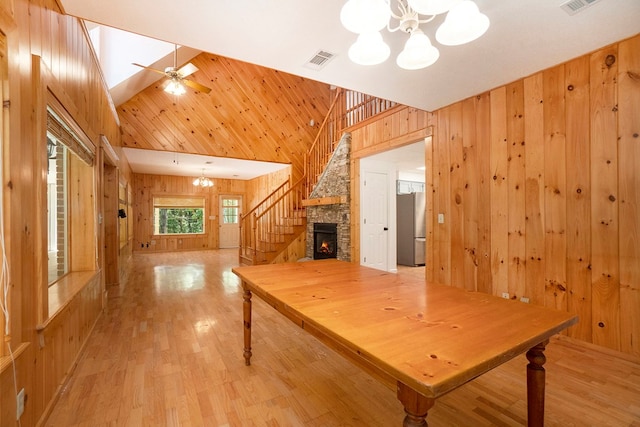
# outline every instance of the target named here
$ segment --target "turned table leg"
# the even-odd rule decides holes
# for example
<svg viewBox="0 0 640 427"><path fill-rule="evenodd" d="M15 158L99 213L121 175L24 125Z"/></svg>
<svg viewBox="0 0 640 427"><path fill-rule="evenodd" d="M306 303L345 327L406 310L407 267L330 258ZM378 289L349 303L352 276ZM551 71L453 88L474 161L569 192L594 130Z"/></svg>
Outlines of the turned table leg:
<svg viewBox="0 0 640 427"><path fill-rule="evenodd" d="M530 349L525 355L530 363L527 366L527 392L528 424L529 427L542 427L544 424L544 410L545 388L545 370L543 366L546 361L544 353L548 340L546 340Z"/></svg>
<svg viewBox="0 0 640 427"><path fill-rule="evenodd" d="M435 399L425 397L401 382L397 382L397 396L404 407L406 415L403 422L403 427L427 427L426 417L429 409L435 405Z"/></svg>
<svg viewBox="0 0 640 427"><path fill-rule="evenodd" d="M243 355L245 359L245 365L249 366L252 354L251 349L251 317L252 303L251 301L252 295L251 291L245 288L243 294L243 315L244 337L244 350Z"/></svg>

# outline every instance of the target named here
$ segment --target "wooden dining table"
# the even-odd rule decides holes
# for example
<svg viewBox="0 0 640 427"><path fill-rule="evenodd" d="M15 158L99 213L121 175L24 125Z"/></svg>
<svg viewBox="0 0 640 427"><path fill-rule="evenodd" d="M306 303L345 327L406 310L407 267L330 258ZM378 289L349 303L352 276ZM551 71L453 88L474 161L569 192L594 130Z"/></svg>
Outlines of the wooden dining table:
<svg viewBox="0 0 640 427"><path fill-rule="evenodd" d="M488 371L523 353L528 358L527 373L528 426L544 425L545 363L544 351L549 338L576 323L579 319L573 314L449 286L427 283L423 280L374 269L339 260L330 259L313 261L237 267L232 270L242 280L243 296L244 356L246 365L250 365L252 353L251 340L251 298L255 294L299 326L395 390L405 410L404 426L426 426L427 411L435 404L436 399Z"/></svg>

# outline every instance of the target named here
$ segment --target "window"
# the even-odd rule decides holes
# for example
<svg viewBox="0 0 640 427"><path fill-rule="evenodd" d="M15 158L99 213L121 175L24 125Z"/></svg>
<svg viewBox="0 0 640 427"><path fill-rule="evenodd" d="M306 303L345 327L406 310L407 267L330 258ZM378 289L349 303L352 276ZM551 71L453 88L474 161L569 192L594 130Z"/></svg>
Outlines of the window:
<svg viewBox="0 0 640 427"><path fill-rule="evenodd" d="M204 197L153 197L153 209L154 235L191 234L204 234L205 202Z"/></svg>
<svg viewBox="0 0 640 427"><path fill-rule="evenodd" d="M47 108L47 123L46 142L48 162L47 167L47 243L48 265L47 281L50 286L63 276L73 271L95 271L95 234L94 213L95 207L93 203L95 186L93 163L93 153L79 137L77 133L51 108Z"/></svg>
<svg viewBox="0 0 640 427"><path fill-rule="evenodd" d="M225 198L222 202L223 205L222 210L222 218L223 224L237 224L239 221L239 204L240 200L237 198L229 199Z"/></svg>

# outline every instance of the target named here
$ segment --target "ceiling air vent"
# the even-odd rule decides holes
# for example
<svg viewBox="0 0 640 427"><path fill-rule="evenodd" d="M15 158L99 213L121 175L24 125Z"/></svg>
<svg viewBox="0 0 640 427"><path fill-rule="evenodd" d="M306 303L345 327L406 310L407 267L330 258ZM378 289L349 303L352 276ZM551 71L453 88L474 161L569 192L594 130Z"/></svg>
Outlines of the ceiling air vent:
<svg viewBox="0 0 640 427"><path fill-rule="evenodd" d="M588 7L600 1L601 0L570 0L565 3L561 5L561 9L563 9L567 14L572 15L582 11Z"/></svg>
<svg viewBox="0 0 640 427"><path fill-rule="evenodd" d="M319 50L305 65L305 67L316 70L322 69L330 60L334 58L334 54L323 50Z"/></svg>

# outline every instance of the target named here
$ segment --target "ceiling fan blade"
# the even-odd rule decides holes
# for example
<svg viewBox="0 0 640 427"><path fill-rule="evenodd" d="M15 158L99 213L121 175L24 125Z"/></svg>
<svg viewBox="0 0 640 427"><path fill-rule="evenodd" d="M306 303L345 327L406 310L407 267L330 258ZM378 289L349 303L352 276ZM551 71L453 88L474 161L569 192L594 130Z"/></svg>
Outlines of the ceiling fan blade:
<svg viewBox="0 0 640 427"><path fill-rule="evenodd" d="M131 64L148 70L153 71L160 74L165 75L167 74L163 71L155 69L150 67L144 66L140 64L134 63Z"/></svg>
<svg viewBox="0 0 640 427"><path fill-rule="evenodd" d="M182 79L182 83L189 87L190 87L204 93L208 94L211 90L210 88L200 84L194 81L186 79Z"/></svg>
<svg viewBox="0 0 640 427"><path fill-rule="evenodd" d="M182 78L186 77L192 74L197 71L198 71L198 68L191 63L187 63L179 69L177 70L177 74Z"/></svg>

